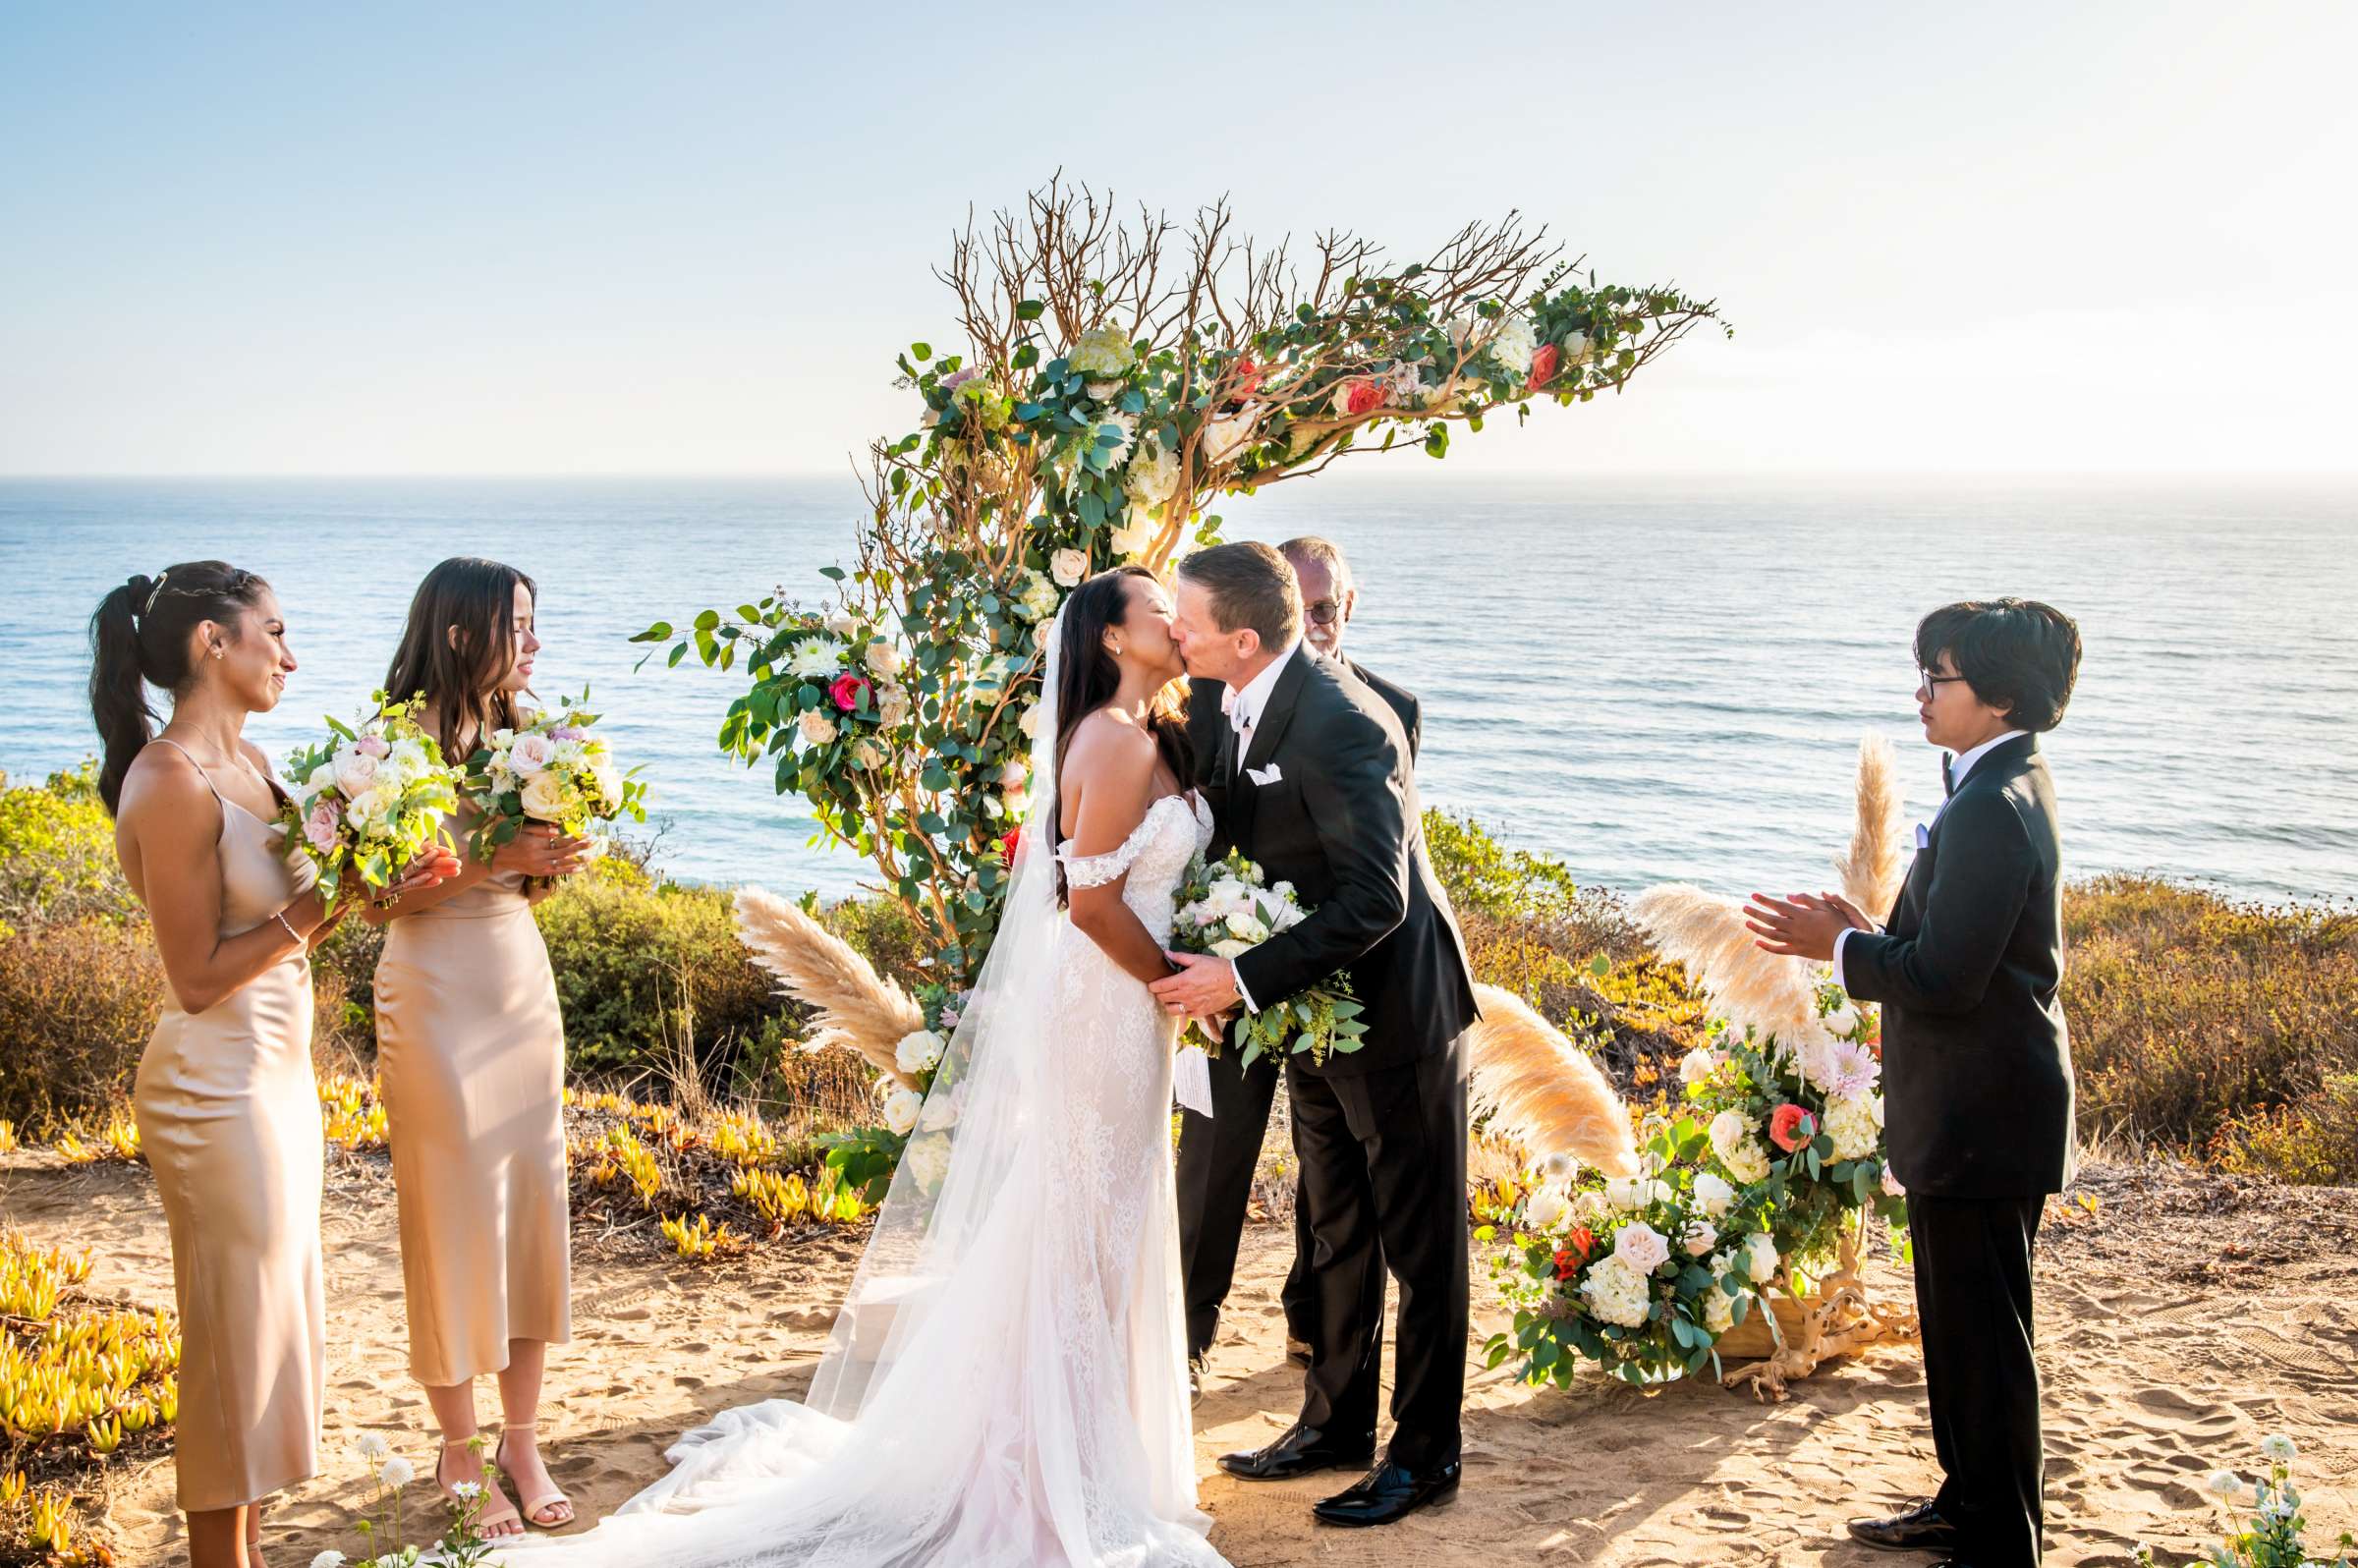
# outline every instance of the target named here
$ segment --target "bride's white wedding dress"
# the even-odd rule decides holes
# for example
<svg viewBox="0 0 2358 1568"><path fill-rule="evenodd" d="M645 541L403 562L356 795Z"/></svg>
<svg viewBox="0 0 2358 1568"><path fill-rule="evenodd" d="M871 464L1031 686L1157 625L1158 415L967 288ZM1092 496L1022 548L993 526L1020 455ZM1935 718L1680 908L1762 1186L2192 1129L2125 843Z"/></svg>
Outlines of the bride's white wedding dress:
<svg viewBox="0 0 2358 1568"><path fill-rule="evenodd" d="M509 1552L517 1563L841 1568L1221 1565L1196 1501L1169 1127L1174 1021L1056 907L1048 856L1026 846L998 941L929 1095L808 1403L776 1400L725 1412L670 1450L675 1469L592 1532ZM1058 847L1070 886L1096 886L1127 874L1122 899L1159 941L1169 938L1177 883L1211 834L1208 809L1189 795L1158 799L1116 852L1084 859Z"/></svg>

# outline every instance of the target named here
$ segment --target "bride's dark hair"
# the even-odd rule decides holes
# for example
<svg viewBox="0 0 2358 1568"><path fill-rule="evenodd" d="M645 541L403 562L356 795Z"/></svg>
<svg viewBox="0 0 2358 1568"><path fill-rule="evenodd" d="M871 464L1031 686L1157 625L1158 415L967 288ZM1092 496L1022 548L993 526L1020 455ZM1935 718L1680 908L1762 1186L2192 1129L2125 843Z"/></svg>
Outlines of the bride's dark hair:
<svg viewBox="0 0 2358 1568"><path fill-rule="evenodd" d="M1103 572L1081 585L1066 601L1062 613L1057 700L1058 731L1053 740L1054 774L1059 797L1051 803L1050 821L1056 844L1061 844L1061 783L1066 753L1083 720L1111 701L1120 684L1120 666L1104 645L1105 631L1124 626L1130 599L1128 581L1134 578L1155 581L1153 574L1142 567L1128 566ZM1185 787L1193 784L1193 755L1182 712L1160 702L1149 714L1149 727L1163 761ZM1062 862L1054 863L1059 905L1066 903L1067 891Z"/></svg>

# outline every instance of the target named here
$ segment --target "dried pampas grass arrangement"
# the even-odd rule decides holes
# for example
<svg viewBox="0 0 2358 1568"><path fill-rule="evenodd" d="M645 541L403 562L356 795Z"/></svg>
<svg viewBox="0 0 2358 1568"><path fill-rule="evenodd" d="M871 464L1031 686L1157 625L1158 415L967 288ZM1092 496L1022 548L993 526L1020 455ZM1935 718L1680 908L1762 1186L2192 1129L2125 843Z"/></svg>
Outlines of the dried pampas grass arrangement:
<svg viewBox="0 0 2358 1568"><path fill-rule="evenodd" d="M1820 1028L1811 969L1799 960L1762 952L1747 927L1738 903L1686 884L1668 884L1645 890L1631 904L1632 915L1649 933L1661 957L1680 964L1720 1014L1739 1026L1746 1025L1796 1044Z"/></svg>
<svg viewBox="0 0 2358 1568"><path fill-rule="evenodd" d="M1518 996L1494 986L1480 983L1474 988L1482 1016L1467 1032L1468 1085L1472 1106L1490 1117L1490 1130L1518 1144L1534 1159L1556 1153L1567 1153L1612 1176L1635 1176L1638 1164L1630 1114L1593 1060Z"/></svg>
<svg viewBox="0 0 2358 1568"><path fill-rule="evenodd" d="M815 1027L803 1047L814 1052L839 1045L855 1051L893 1081L914 1089L916 1083L900 1070L894 1057L899 1040L926 1026L920 1006L900 985L878 975L867 960L792 902L750 885L736 894L735 913L740 934L756 961L779 979L783 990L817 1012Z"/></svg>
<svg viewBox="0 0 2358 1568"><path fill-rule="evenodd" d="M1861 740L1857 774L1856 814L1849 849L1832 862L1845 897L1860 911L1879 923L1886 920L1903 883L1905 871L1904 804L1897 778L1894 751L1888 739L1871 734Z"/></svg>

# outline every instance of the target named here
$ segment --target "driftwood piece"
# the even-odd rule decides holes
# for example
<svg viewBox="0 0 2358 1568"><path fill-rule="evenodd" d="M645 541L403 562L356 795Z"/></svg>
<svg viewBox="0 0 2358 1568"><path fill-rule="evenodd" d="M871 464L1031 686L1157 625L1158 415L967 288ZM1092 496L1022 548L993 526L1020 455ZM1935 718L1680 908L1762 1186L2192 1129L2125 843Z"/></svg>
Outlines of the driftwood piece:
<svg viewBox="0 0 2358 1568"><path fill-rule="evenodd" d="M1874 1302L1859 1269L1859 1244L1865 1228L1863 1216L1859 1233L1843 1231L1837 1269L1807 1293L1796 1288L1789 1270L1781 1267L1770 1288L1782 1295L1764 1300L1765 1309L1719 1339L1721 1360L1759 1353L1765 1358L1722 1372L1722 1385L1731 1388L1747 1385L1763 1403L1786 1399L1788 1382L1809 1376L1823 1364L1880 1344L1915 1341L1920 1335L1914 1307Z"/></svg>

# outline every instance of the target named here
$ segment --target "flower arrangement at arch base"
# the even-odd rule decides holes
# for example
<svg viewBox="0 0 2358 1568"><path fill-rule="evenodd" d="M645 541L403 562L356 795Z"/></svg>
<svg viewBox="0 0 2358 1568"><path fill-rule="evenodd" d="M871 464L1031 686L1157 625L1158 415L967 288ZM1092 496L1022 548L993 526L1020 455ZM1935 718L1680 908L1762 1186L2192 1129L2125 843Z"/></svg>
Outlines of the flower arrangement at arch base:
<svg viewBox="0 0 2358 1568"><path fill-rule="evenodd" d="M1719 1018L1682 1064L1683 1105L1645 1124L1639 1176L1610 1179L1557 1156L1484 1202L1477 1241L1497 1244L1492 1269L1515 1313L1513 1329L1488 1341L1489 1366L1520 1356L1523 1380L1566 1386L1585 1360L1632 1383L1656 1383L1711 1370L1726 1383L1749 1382L1765 1397L1782 1398L1784 1383L1825 1360L1881 1340L1914 1337L1913 1313L1870 1303L1858 1272L1860 1245L1871 1217L1904 1226L1904 1193L1889 1171L1883 1142L1876 1020L1826 984L1816 991L1817 1023L1797 1047ZM1725 1360L1758 1356L1759 1364L1729 1372Z"/></svg>

